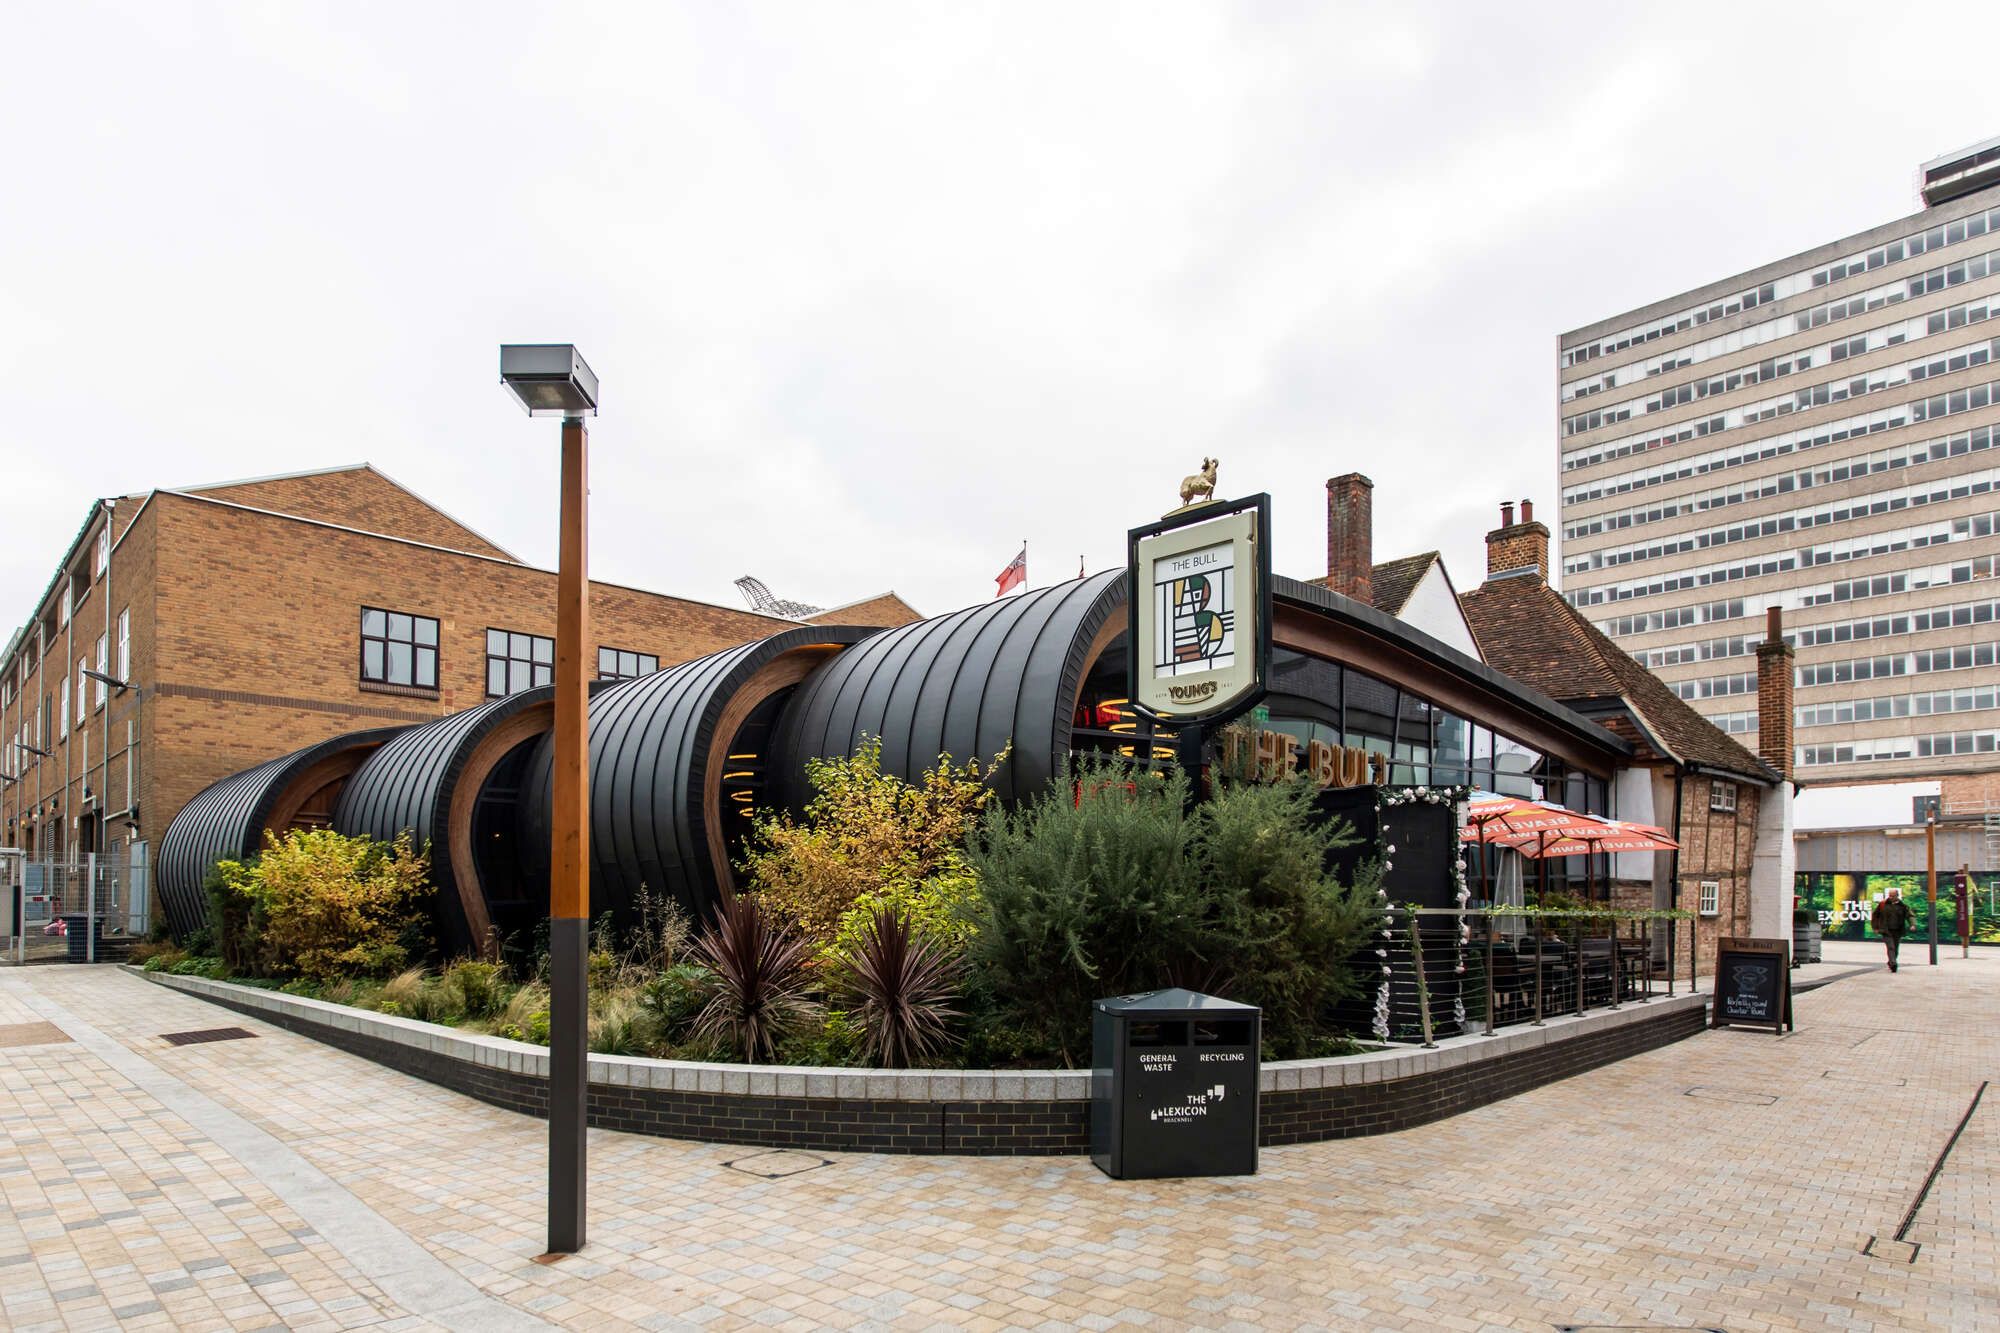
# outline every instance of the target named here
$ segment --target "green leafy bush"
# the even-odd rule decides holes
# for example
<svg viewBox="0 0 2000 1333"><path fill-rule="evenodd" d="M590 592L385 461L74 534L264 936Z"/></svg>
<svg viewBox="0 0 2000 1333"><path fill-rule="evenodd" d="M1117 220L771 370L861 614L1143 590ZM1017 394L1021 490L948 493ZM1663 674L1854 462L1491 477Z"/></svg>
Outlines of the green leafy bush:
<svg viewBox="0 0 2000 1333"><path fill-rule="evenodd" d="M830 1067L856 1066L862 1062L863 1029L859 1021L846 1010L833 1009L826 1011L817 1024L808 1024L795 1030L780 1041L776 1049L777 1061L787 1065Z"/></svg>
<svg viewBox="0 0 2000 1333"><path fill-rule="evenodd" d="M660 1040L669 1043L680 1043L688 1038L691 1026L715 983L714 973L708 967L692 963L678 963L663 970L647 980L639 990L638 1003L651 1018Z"/></svg>
<svg viewBox="0 0 2000 1333"><path fill-rule="evenodd" d="M1352 835L1314 814L1312 786L1294 778L1272 784L1220 781L1213 800L1187 810L1185 779L1090 758L1067 768L1046 794L1011 811L990 814L970 855L982 897L969 947L979 992L990 997L997 1026L1017 1047L1033 1041L1067 1064L1088 1055L1090 1005L1095 998L1181 984L1263 1007L1267 1048L1277 1058L1305 1050L1324 1035L1330 1003L1356 986L1348 962L1380 921L1373 870L1342 886L1325 871L1327 855Z"/></svg>
<svg viewBox="0 0 2000 1333"><path fill-rule="evenodd" d="M258 969L264 908L256 857L247 861L221 860L213 865L204 885L210 906L210 929L216 951L231 971L248 973ZM197 954L206 950L190 949Z"/></svg>
<svg viewBox="0 0 2000 1333"><path fill-rule="evenodd" d="M447 967L441 982L455 994L458 1008L468 1019L487 1019L497 1013L506 1000L506 988L501 968L495 963L469 960L462 960Z"/></svg>
<svg viewBox="0 0 2000 1333"><path fill-rule="evenodd" d="M381 975L401 970L409 962L411 936L421 928L420 908L428 889L427 851L416 848L407 833L387 845L365 837L349 837L327 830L301 830L279 838L267 833L265 849L254 865L255 895L262 913L256 933L257 948L266 969L325 981L341 975Z"/></svg>
<svg viewBox="0 0 2000 1333"><path fill-rule="evenodd" d="M880 770L881 739L869 737L851 757L808 761L808 775L815 791L801 821L784 812L757 820L742 867L765 908L794 927L815 948L832 943L844 917L863 895L910 888L940 875L964 875L963 844L993 794L986 781L1008 754L1004 751L983 767L977 759L959 766L945 755L913 785Z"/></svg>

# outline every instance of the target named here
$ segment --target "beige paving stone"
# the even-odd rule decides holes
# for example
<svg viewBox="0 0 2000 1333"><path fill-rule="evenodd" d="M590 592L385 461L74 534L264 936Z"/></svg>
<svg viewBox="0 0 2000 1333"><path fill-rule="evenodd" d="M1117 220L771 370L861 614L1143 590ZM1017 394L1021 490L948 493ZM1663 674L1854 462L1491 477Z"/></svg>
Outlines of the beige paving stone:
<svg viewBox="0 0 2000 1333"><path fill-rule="evenodd" d="M2000 955L1859 975L1800 997L1797 1034L1714 1032L1415 1132L1265 1152L1259 1177L1230 1181L1107 1182L1084 1161L885 1158L837 1154L828 1168L770 1181L723 1169L744 1149L592 1134L592 1246L581 1256L541 1265L543 1127L245 1018L257 1039L165 1049L158 1033L219 1024L215 1008L110 969L32 968L0 977L0 1023L50 1021L30 1001L47 1000L275 1138L488 1298L572 1327L1220 1327L1537 1328L1585 1322L1731 1328L2000 1328L2000 1242L1993 1227L2000 1170L2000 1094L1975 1114L1911 1229L1919 1260L1860 1255L1868 1236L1890 1237L1980 1082L2000 1072ZM265 1177L75 1042L0 1049L0 1323L10 1327L429 1327L367 1277L368 1268L307 1226ZM1761 1094L1729 1102L1685 1095L1695 1087Z"/></svg>

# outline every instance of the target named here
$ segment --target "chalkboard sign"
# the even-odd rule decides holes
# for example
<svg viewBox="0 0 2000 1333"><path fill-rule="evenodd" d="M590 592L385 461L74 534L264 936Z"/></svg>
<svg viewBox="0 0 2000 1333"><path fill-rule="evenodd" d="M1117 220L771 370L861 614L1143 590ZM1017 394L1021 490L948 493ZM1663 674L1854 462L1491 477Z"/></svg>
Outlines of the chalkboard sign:
<svg viewBox="0 0 2000 1333"><path fill-rule="evenodd" d="M1795 1028L1790 977L1789 940L1724 937L1719 941L1712 1009L1711 1027L1731 1026L1770 1027L1775 1032Z"/></svg>

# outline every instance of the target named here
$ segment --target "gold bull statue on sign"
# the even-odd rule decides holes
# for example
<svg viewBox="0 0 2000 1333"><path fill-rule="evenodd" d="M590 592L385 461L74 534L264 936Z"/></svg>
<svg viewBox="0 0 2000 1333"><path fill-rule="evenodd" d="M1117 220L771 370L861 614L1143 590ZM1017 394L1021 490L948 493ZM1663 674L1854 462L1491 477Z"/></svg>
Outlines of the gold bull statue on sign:
<svg viewBox="0 0 2000 1333"><path fill-rule="evenodd" d="M1217 479L1218 460L1204 457L1200 472L1188 476L1181 482L1180 493L1183 508L1190 507L1195 503L1195 497L1199 496L1204 501L1213 501Z"/></svg>

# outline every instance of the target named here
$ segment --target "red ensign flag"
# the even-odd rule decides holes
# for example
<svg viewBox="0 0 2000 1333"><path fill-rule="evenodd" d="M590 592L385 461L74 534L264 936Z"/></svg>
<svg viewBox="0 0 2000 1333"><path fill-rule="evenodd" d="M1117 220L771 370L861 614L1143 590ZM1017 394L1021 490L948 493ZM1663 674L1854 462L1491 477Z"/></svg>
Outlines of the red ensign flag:
<svg viewBox="0 0 2000 1333"><path fill-rule="evenodd" d="M1024 583L1026 578L1026 551L1024 545L1021 551L1002 571L996 578L997 587L996 598L1004 595L1013 588Z"/></svg>

